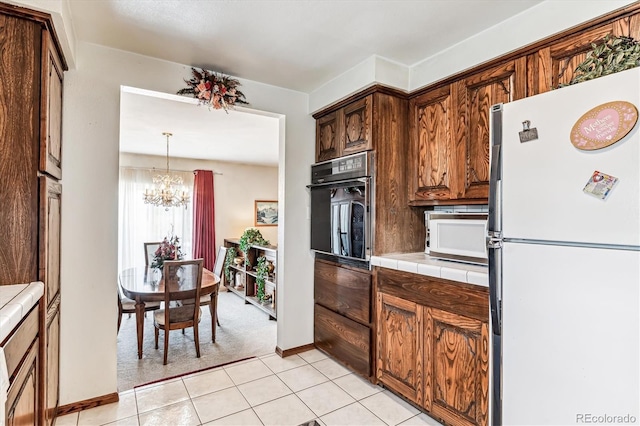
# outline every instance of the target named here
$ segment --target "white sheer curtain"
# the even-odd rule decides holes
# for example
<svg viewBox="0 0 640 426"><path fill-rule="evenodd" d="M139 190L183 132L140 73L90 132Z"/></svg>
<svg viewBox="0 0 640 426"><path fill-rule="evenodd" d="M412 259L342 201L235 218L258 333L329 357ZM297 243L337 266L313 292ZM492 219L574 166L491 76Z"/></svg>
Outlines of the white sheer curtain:
<svg viewBox="0 0 640 426"><path fill-rule="evenodd" d="M193 218L192 201L186 207L173 207L165 212L165 208L144 204L143 195L145 188L153 186L152 179L159 171L122 167L120 171L119 188L119 215L118 262L120 270L145 264L144 255L144 242L162 241L164 237L172 233L180 237L182 252L190 259L192 255L192 224ZM184 185L193 196L193 172L172 172L171 174L183 177Z"/></svg>

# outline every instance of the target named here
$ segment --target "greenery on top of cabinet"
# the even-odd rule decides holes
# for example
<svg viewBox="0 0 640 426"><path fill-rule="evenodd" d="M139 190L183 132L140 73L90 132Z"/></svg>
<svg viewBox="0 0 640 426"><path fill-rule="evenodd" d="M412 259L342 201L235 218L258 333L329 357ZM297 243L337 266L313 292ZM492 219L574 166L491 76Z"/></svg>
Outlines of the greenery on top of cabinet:
<svg viewBox="0 0 640 426"><path fill-rule="evenodd" d="M559 84L559 88L575 84L618 72L633 68L640 65L640 43L631 37L607 35L600 44L591 43L592 50L587 52L586 59L579 65L575 68L574 76L568 84Z"/></svg>

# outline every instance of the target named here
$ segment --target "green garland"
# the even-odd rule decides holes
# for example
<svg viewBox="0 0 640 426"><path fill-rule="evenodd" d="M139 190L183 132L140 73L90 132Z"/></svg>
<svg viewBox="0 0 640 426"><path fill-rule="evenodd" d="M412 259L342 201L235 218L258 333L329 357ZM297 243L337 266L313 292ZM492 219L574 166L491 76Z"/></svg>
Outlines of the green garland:
<svg viewBox="0 0 640 426"><path fill-rule="evenodd" d="M256 274L257 292L256 296L260 302L263 302L265 298L265 281L268 275L268 270L266 258L264 256L260 256L257 260Z"/></svg>
<svg viewBox="0 0 640 426"><path fill-rule="evenodd" d="M255 244L264 245L268 245L269 241L264 239L261 233L258 229L254 228L247 228L244 232L239 241L239 248L246 258L246 255L251 245Z"/></svg>
<svg viewBox="0 0 640 426"><path fill-rule="evenodd" d="M574 76L568 84L560 84L558 88L564 87L636 67L640 65L640 43L630 37L608 35L603 38L601 43L597 45L592 42L592 50L587 53L584 61L575 68Z"/></svg>
<svg viewBox="0 0 640 426"><path fill-rule="evenodd" d="M226 256L224 262L224 271L226 280L228 285L233 285L233 283L231 283L231 273L229 268L237 254L235 247L231 247L227 249Z"/></svg>

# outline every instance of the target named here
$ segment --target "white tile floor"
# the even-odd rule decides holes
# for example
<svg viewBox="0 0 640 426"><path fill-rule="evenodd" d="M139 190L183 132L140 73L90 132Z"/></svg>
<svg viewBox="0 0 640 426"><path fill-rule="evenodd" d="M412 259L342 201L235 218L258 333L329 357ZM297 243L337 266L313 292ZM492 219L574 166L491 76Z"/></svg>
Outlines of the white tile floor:
<svg viewBox="0 0 640 426"><path fill-rule="evenodd" d="M119 402L60 417L56 420L56 426L79 425L256 425L298 425L315 419L321 425L440 425L439 423L388 391L372 385L317 350L313 350L284 358L274 354L119 393Z"/></svg>

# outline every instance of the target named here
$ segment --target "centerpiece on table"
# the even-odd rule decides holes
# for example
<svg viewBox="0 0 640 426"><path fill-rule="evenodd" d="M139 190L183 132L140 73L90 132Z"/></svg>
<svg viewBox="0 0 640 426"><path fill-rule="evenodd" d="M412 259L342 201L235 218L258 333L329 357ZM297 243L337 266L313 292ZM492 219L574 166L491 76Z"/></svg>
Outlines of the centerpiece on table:
<svg viewBox="0 0 640 426"><path fill-rule="evenodd" d="M168 260L172 261L175 260L180 260L184 259L184 254L181 250L180 242L178 237L174 235L169 238L165 237L155 252L153 260L150 266L154 268L162 269L165 261Z"/></svg>

